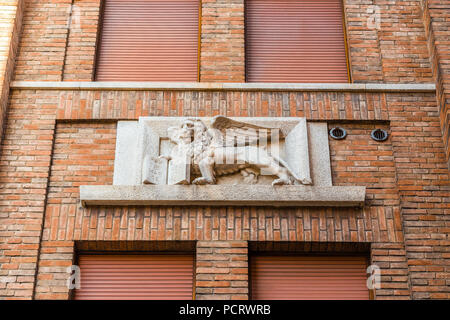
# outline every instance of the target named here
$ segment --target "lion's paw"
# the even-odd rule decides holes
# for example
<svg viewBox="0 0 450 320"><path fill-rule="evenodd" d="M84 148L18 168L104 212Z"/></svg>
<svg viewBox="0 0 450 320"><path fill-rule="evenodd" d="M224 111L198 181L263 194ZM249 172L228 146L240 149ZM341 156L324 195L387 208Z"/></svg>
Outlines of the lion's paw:
<svg viewBox="0 0 450 320"><path fill-rule="evenodd" d="M272 182L272 186L281 185L290 185L291 183L292 182L286 179L277 179Z"/></svg>
<svg viewBox="0 0 450 320"><path fill-rule="evenodd" d="M204 177L200 177L195 179L194 179L192 183L192 184L199 185L214 184L215 182L208 179Z"/></svg>

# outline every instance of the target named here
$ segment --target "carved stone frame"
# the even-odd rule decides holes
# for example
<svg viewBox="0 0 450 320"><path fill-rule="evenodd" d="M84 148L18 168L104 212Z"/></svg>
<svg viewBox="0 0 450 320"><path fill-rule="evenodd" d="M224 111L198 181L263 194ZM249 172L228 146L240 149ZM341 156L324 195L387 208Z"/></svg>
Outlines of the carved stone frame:
<svg viewBox="0 0 450 320"><path fill-rule="evenodd" d="M148 156L159 157L164 147L162 141L168 141L167 128L180 125L187 117L142 117L137 121L118 121L113 186L80 186L80 198L83 205L223 205L308 206L363 206L366 187L347 187L333 186L332 183L327 122L307 122L305 118L247 117L231 118L239 121L272 128L279 128L285 137L283 146L285 159L297 174L310 176L313 182L311 186L296 185L292 186L248 185L208 185L204 186L186 185L166 185L167 178L162 175L159 183L152 185L143 185L143 172L145 173ZM208 126L212 118L199 118ZM162 163L161 169L167 171L168 164Z"/></svg>

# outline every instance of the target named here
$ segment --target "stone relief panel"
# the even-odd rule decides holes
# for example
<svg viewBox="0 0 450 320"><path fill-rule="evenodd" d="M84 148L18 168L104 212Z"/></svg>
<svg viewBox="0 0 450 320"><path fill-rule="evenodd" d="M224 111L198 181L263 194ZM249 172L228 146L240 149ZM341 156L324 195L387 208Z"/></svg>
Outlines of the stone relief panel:
<svg viewBox="0 0 450 320"><path fill-rule="evenodd" d="M186 118L144 117L136 121L119 121L118 126L116 156L114 178L114 185L139 185L143 184L166 185L194 185L217 184L240 185L244 184L287 185L331 185L331 177L327 131L326 123L307 123L306 118L232 118L219 116L212 118Z"/></svg>
<svg viewBox="0 0 450 320"><path fill-rule="evenodd" d="M248 117L232 118L218 116L209 118L159 117L142 117L137 121L118 121L113 186L80 186L80 200L82 205L170 205L245 206L363 206L365 199L365 186L332 186L327 126L326 122L307 122L305 118L254 118Z"/></svg>

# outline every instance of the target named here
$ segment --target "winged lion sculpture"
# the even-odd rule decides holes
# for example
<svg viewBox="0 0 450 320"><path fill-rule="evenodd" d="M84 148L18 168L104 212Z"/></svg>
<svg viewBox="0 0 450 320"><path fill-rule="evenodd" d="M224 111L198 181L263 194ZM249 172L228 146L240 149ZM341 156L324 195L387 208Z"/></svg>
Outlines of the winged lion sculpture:
<svg viewBox="0 0 450 320"><path fill-rule="evenodd" d="M241 122L222 116L215 116L212 121L209 129L202 120L193 118L185 120L180 126L168 128L169 139L176 144L170 155L170 160L186 161L191 167L196 178L190 183L198 185L217 184L217 177L240 172L245 176L257 176L260 170L264 169L266 173L278 177L271 183L274 185L311 184L311 180L298 177L284 160L277 156L270 154L265 145L276 133L281 135L277 129L263 127Z"/></svg>

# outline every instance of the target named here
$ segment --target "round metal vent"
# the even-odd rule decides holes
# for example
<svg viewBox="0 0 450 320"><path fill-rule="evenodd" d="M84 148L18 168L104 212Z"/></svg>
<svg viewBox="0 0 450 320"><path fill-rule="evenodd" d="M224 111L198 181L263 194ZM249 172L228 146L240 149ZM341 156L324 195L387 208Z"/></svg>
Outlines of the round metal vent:
<svg viewBox="0 0 450 320"><path fill-rule="evenodd" d="M332 138L338 140L344 139L347 135L347 133L345 129L338 127L334 127L336 128L332 128L329 133Z"/></svg>
<svg viewBox="0 0 450 320"><path fill-rule="evenodd" d="M385 130L381 129L376 129L371 132L371 136L373 140L381 142L387 140L388 136L388 134Z"/></svg>

